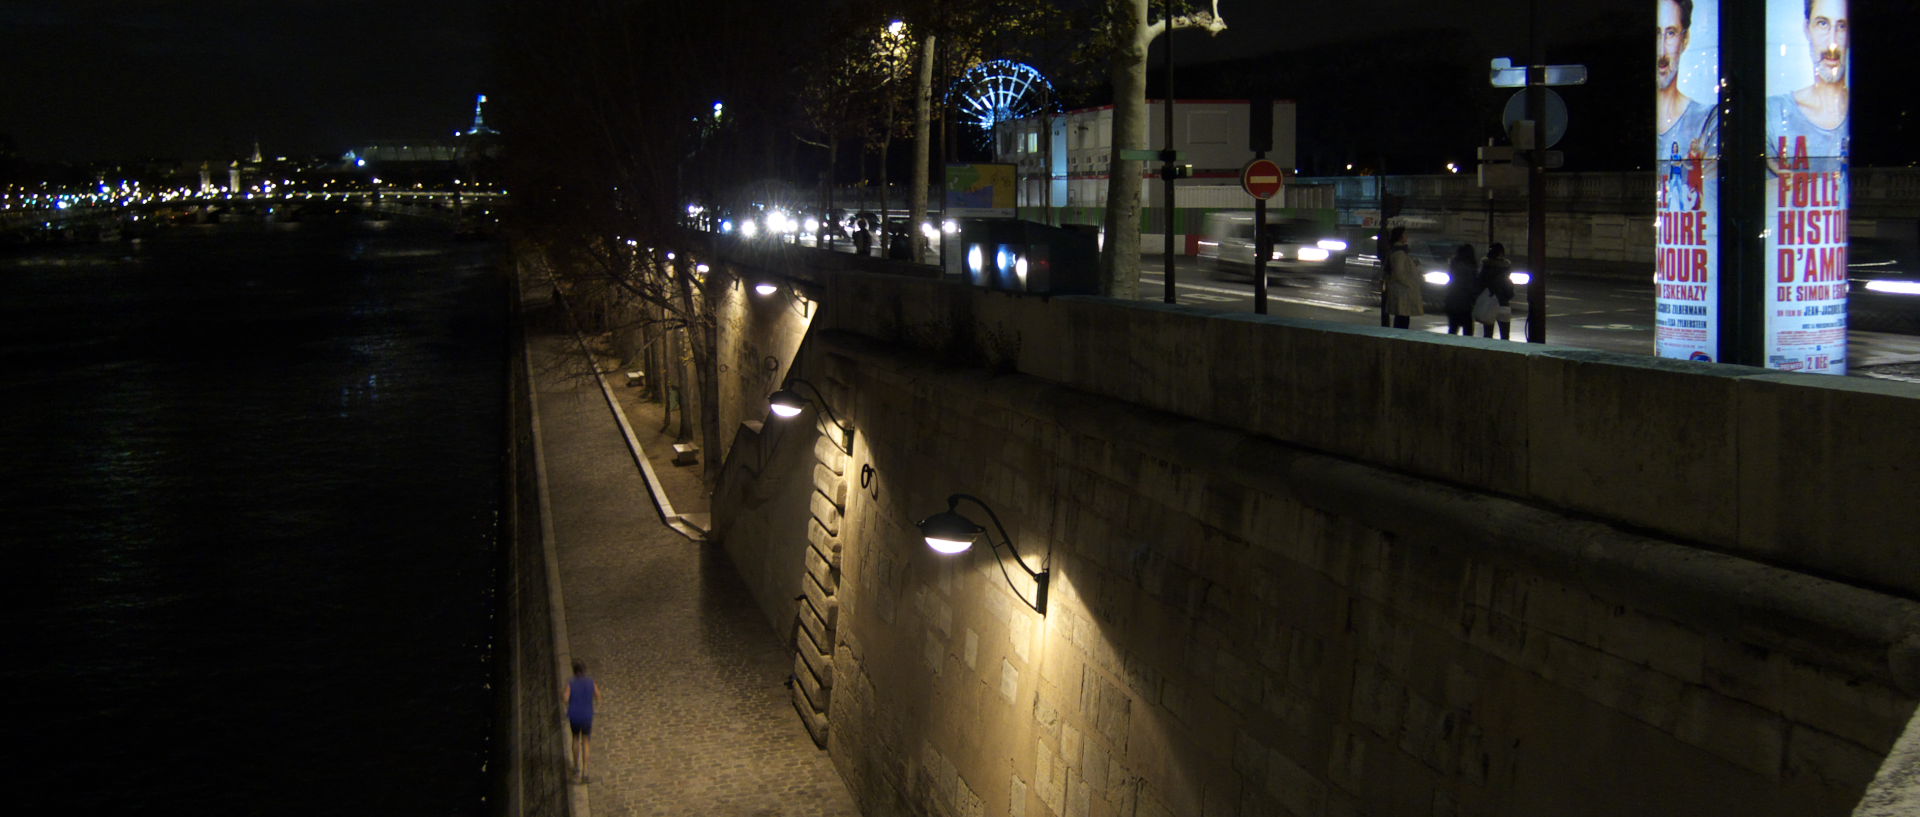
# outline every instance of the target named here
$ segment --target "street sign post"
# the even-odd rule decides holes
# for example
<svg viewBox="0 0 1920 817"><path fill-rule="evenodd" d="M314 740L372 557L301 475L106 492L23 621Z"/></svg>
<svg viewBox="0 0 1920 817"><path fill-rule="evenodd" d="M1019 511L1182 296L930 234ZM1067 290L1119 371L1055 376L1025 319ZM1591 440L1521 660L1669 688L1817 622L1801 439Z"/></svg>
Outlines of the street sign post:
<svg viewBox="0 0 1920 817"><path fill-rule="evenodd" d="M1534 0L1530 38L1534 65L1514 66L1509 58L1494 58L1490 66L1490 84L1494 87L1525 88L1507 107L1504 118L1513 144L1526 158L1526 182L1528 190L1528 262L1533 276L1528 288L1527 341L1545 343L1547 322L1545 253L1544 174L1549 167L1559 167L1563 157L1546 149L1563 135L1566 125L1565 104L1546 87L1585 84L1588 72L1584 65L1545 65L1538 30L1540 16ZM1482 187L1512 181L1511 171L1492 170L1482 165Z"/></svg>

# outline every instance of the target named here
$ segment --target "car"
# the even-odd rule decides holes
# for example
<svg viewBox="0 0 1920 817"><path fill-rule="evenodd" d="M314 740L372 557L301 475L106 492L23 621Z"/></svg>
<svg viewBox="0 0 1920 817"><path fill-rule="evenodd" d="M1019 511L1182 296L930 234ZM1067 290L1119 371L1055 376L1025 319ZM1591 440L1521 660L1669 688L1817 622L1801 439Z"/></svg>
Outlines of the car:
<svg viewBox="0 0 1920 817"><path fill-rule="evenodd" d="M1284 272L1340 274L1345 270L1348 244L1336 231L1312 219L1285 217L1268 221L1265 227L1270 256L1267 265L1270 280L1275 274ZM1237 277L1252 279L1255 256L1254 217L1250 212L1210 212L1206 217L1197 252L1199 266L1214 278Z"/></svg>
<svg viewBox="0 0 1920 817"><path fill-rule="evenodd" d="M1853 236L1849 238L1847 260L1849 280L1848 325L1854 329L1903 333L1920 332L1920 243L1910 237L1883 236Z"/></svg>

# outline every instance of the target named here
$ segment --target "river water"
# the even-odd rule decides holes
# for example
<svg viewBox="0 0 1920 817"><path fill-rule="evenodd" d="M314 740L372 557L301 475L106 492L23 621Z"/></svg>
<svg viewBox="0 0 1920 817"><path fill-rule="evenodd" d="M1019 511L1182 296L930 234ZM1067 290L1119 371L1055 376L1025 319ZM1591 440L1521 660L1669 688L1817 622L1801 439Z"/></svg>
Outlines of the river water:
<svg viewBox="0 0 1920 817"><path fill-rule="evenodd" d="M503 463L505 297L486 244L456 244L439 228L386 225L229 225L182 228L130 242L16 251L0 258L0 647L9 810L36 814L44 804L84 813L168 811L211 814L482 814L490 811L493 625Z"/></svg>

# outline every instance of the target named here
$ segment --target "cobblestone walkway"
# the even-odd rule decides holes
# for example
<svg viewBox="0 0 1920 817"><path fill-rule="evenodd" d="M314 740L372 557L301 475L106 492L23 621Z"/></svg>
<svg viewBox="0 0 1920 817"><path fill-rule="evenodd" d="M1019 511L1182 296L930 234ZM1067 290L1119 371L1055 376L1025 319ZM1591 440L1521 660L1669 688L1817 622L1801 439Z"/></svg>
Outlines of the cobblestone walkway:
<svg viewBox="0 0 1920 817"><path fill-rule="evenodd" d="M716 817L855 817L857 811L826 755L812 744L792 708L785 687L793 655L769 628L721 548L690 540L663 523L599 382L580 375L580 349L571 336L530 331L538 413L548 478L564 611L572 657L585 660L602 693L593 736L589 784L574 787L575 817L625 817L629 815L712 815ZM670 463L672 438L660 435L658 406L650 414L615 385L633 431L679 514L704 514L708 507L697 477Z"/></svg>

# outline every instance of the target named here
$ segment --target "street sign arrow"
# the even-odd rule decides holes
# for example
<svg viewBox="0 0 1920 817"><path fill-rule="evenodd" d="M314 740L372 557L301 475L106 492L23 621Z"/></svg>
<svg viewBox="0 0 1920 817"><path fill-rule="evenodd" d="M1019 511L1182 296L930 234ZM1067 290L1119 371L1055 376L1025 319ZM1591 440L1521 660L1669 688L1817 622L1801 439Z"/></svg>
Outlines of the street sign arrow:
<svg viewBox="0 0 1920 817"><path fill-rule="evenodd" d="M1491 60L1490 82L1493 87L1524 87L1529 84L1529 73L1532 74L1533 84L1550 86L1581 85L1587 83L1588 67L1579 64L1522 66L1514 66L1509 58L1502 57Z"/></svg>

